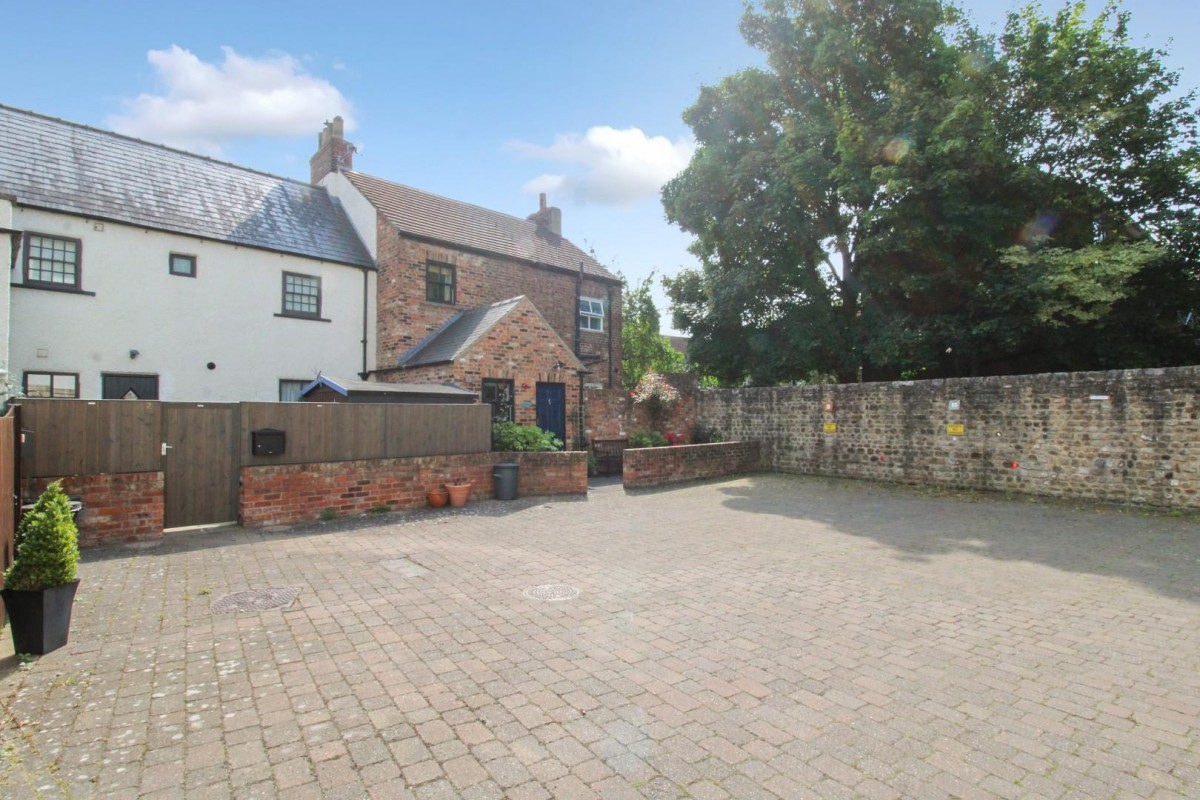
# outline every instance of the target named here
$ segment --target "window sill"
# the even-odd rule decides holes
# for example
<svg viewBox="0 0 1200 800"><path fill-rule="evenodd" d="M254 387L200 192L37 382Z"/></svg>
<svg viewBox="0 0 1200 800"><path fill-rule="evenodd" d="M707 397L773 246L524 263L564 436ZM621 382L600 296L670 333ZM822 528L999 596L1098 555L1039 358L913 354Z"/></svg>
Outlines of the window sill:
<svg viewBox="0 0 1200 800"><path fill-rule="evenodd" d="M61 286L49 284L11 283L10 286L14 288L22 288L42 291L46 291L81 295L88 296L96 296L95 292L83 290L75 287Z"/></svg>
<svg viewBox="0 0 1200 800"><path fill-rule="evenodd" d="M331 323L331 319L314 316L285 313L275 313L274 317L309 321Z"/></svg>

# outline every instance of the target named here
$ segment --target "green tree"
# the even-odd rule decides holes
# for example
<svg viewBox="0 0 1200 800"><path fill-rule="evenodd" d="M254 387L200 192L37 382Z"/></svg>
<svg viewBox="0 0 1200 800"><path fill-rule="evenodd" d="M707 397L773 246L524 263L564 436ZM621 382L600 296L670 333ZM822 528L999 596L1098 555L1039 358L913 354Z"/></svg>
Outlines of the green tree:
<svg viewBox="0 0 1200 800"><path fill-rule="evenodd" d="M647 373L680 371L685 368L685 359L660 332L660 316L651 296L654 274L652 271L637 287L631 287L622 274L622 373L626 390L633 390Z"/></svg>
<svg viewBox="0 0 1200 800"><path fill-rule="evenodd" d="M869 378L1116 366L1105 359L1118 354L1130 367L1158 359L1195 359L1173 317L1192 302L1195 284L1196 134L1191 95L1169 101L1177 79L1160 66L1161 53L1129 45L1126 16L1109 6L1089 25L1079 3L1046 20L1030 9L1011 15L1003 37L981 37L953 6L936 0L767 0L743 16L742 34L768 56L768 69L743 71L702 92L685 116L699 144L690 166L663 189L667 217L696 236L693 248L702 266L666 281L677 327L691 333L690 360L727 383L792 381L818 371L850 380L860 369ZM1171 295L1153 297L1172 324L1142 325L1138 341L1118 319L1136 318L1152 292L1169 285Z"/></svg>

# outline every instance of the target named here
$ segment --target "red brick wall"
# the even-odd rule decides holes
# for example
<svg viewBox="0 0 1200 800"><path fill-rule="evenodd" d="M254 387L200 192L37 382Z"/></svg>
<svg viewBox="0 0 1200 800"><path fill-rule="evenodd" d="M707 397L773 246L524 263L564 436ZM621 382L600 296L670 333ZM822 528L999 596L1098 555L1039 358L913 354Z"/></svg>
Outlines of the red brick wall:
<svg viewBox="0 0 1200 800"><path fill-rule="evenodd" d="M539 267L512 258L482 255L419 241L399 234L381 215L377 219L377 318L377 366L382 369L395 365L398 357L458 311L523 295L528 297L566 344L574 350L578 324L577 275ZM610 298L613 309L612 324L604 333L582 332L579 353L600 358L593 363L589 358L590 381L610 384L609 341L612 337L612 385L620 385L621 342L620 329L621 285L585 278L581 289L583 296ZM428 259L456 267L456 302L454 306L426 301L425 270Z"/></svg>
<svg viewBox="0 0 1200 800"><path fill-rule="evenodd" d="M573 365L575 360L570 350L529 301L520 304L469 349L464 357L453 363L381 373L378 377L383 381L427 383L448 383L477 392L481 391L483 378L512 380L514 388L514 418L519 424L536 424L536 386L538 382L561 383L565 385L567 417L567 450L576 447L579 382L575 368L556 369L558 363Z"/></svg>
<svg viewBox="0 0 1200 800"><path fill-rule="evenodd" d="M60 477L67 495L79 495L85 507L78 521L80 547L126 542L161 540L164 523L164 477L162 472L143 472ZM33 503L54 477L26 479L22 481L22 503Z"/></svg>
<svg viewBox="0 0 1200 800"><path fill-rule="evenodd" d="M585 428L589 439L603 439L626 438L632 432L652 432L652 426L642 406L633 402L626 391L619 389L593 389L585 391ZM665 377L680 393L680 400L659 428L658 433L682 433L688 442L692 440L697 422L697 397L699 391L697 377L691 373L667 373Z"/></svg>
<svg viewBox="0 0 1200 800"><path fill-rule="evenodd" d="M587 493L586 454L582 452L555 453L489 453L455 456L441 456L242 468L241 524L248 528L287 524L318 519L330 508L337 517L363 514L384 506L390 510L421 507L426 504L425 492L459 477L472 482L471 499L485 499L493 496L492 466L498 462L521 463L518 486L521 495Z"/></svg>
<svg viewBox="0 0 1200 800"><path fill-rule="evenodd" d="M756 442L724 442L720 443L669 447L625 449L624 453L623 480L626 489L644 488L693 480L754 472L761 469L760 445Z"/></svg>

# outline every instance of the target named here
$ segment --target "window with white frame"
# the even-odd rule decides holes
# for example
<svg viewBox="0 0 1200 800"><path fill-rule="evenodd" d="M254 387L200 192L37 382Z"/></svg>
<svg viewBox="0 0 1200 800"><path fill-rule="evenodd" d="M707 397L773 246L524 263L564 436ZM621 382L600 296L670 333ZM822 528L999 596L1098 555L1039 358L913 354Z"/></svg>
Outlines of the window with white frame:
<svg viewBox="0 0 1200 800"><path fill-rule="evenodd" d="M283 314L289 316L297 316L319 318L321 309L321 279L317 277L288 272L283 272Z"/></svg>
<svg viewBox="0 0 1200 800"><path fill-rule="evenodd" d="M76 239L29 233L25 237L25 281L26 285L71 288L79 289L80 284L80 268L81 242Z"/></svg>
<svg viewBox="0 0 1200 800"><path fill-rule="evenodd" d="M579 297L579 327L583 330L603 332L604 328L604 303L602 299Z"/></svg>

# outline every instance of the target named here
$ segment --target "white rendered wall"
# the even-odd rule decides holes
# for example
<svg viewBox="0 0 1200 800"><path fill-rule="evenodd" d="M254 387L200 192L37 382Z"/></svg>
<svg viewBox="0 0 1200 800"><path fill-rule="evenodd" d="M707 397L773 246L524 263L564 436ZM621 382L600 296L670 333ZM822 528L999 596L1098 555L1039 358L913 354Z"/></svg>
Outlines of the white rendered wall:
<svg viewBox="0 0 1200 800"><path fill-rule="evenodd" d="M377 260L377 210L344 175L338 172L331 172L322 178L320 183L329 193L340 201L345 212L373 259Z"/></svg>
<svg viewBox="0 0 1200 800"><path fill-rule="evenodd" d="M102 373L158 374L160 399L176 401L278 401L280 379L311 379L317 371L354 380L362 369L364 271L354 267L16 206L13 210L13 229L81 239L81 289L96 295L90 296L14 286L11 290L11 371L19 386L25 371L79 373L81 398L100 398ZM330 322L282 317L282 276L285 271L321 277L321 316ZM171 253L197 256L196 278L174 276L167 269ZM373 367L375 272L368 272L368 369ZM12 276L14 284L23 281L23 250Z"/></svg>

